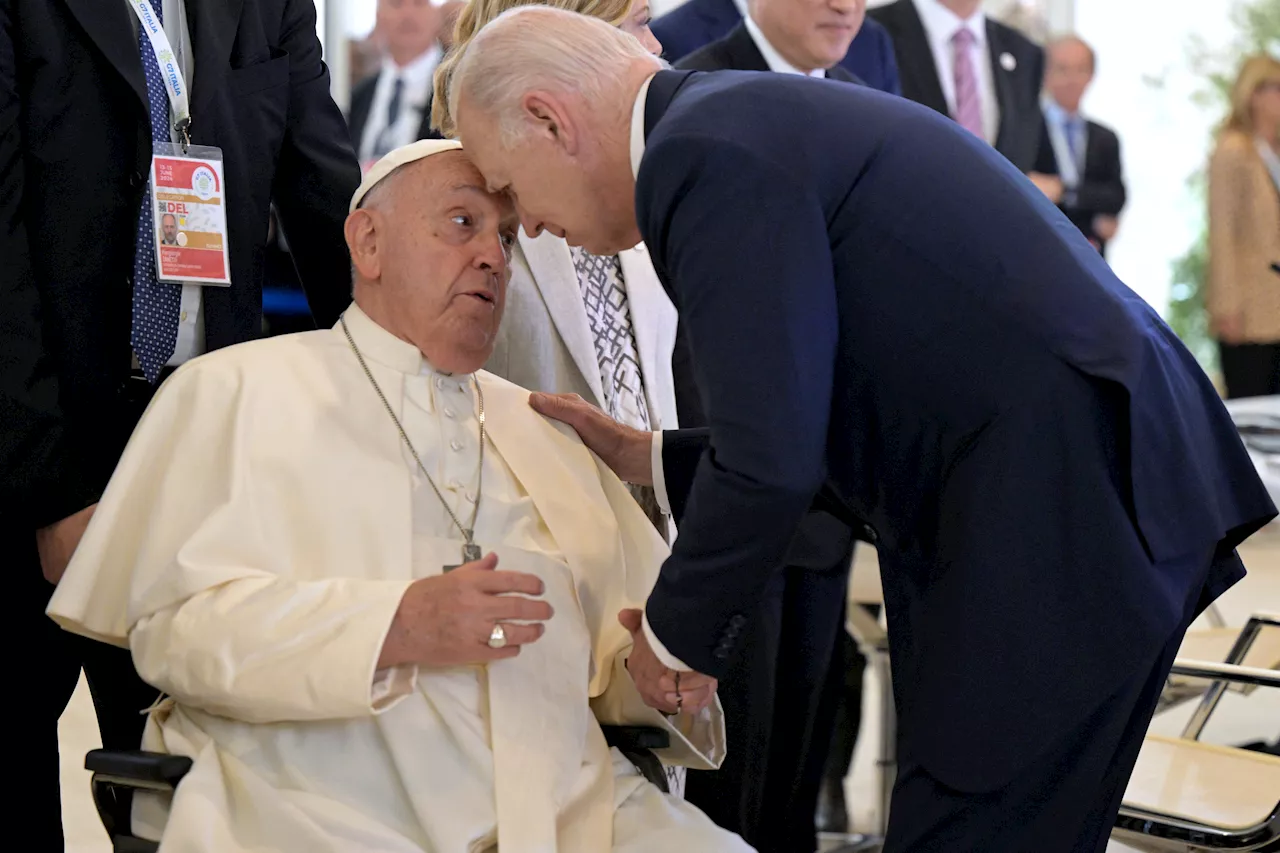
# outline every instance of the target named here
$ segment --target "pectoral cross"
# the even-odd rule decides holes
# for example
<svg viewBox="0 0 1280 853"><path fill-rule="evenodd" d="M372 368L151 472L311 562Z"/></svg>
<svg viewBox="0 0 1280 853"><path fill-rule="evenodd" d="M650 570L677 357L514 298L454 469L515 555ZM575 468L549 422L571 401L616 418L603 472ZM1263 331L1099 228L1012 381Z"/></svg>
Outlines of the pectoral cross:
<svg viewBox="0 0 1280 853"><path fill-rule="evenodd" d="M482 550L480 546L472 541L472 531L465 531L467 539L462 548L462 563L455 565L447 565L443 567L444 572L446 573L461 567L464 564L477 561L482 558Z"/></svg>

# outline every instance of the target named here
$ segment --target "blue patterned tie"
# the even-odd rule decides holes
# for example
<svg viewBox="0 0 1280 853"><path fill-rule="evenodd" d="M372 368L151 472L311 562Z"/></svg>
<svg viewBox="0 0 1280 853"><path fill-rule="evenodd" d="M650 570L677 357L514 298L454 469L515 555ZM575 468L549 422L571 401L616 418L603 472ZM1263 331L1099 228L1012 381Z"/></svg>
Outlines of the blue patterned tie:
<svg viewBox="0 0 1280 853"><path fill-rule="evenodd" d="M155 251L154 216L149 181L139 216L134 267L131 345L148 381L155 383L163 366L173 355L177 338L181 291L180 285L157 282ZM153 143L170 143L168 97L149 38L140 24L138 34L141 59L146 81ZM158 20L163 21L162 2L153 2L153 10Z"/></svg>

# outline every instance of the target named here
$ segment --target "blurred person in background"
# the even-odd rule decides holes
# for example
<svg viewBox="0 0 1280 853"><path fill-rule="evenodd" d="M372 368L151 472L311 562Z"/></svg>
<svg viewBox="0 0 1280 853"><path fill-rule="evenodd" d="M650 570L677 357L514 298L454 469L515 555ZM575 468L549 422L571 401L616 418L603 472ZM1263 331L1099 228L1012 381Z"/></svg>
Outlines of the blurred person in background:
<svg viewBox="0 0 1280 853"><path fill-rule="evenodd" d="M1055 204L1063 191L1052 158L1045 158L1045 126L1039 103L1044 71L1044 54L1041 48L1017 30L991 19L983 12L981 0L900 0L868 11L871 18L884 26L892 37L901 76L902 95L950 117L995 148L1029 177Z"/></svg>
<svg viewBox="0 0 1280 853"><path fill-rule="evenodd" d="M447 0L439 6L441 23L438 41L445 54L452 49L454 42L454 32L457 20L462 10L467 4L462 0Z"/></svg>
<svg viewBox="0 0 1280 853"><path fill-rule="evenodd" d="M1280 275L1273 265L1280 262L1280 59L1258 54L1245 60L1232 89L1230 113L1218 136L1209 164L1209 256L1206 301L1212 335L1219 341L1222 372L1229 398L1280 394Z"/></svg>
<svg viewBox="0 0 1280 853"><path fill-rule="evenodd" d="M1106 244L1114 237L1118 229L1118 217L1127 199L1123 178L1119 139L1114 131L1081 115L1081 101L1093 79L1096 68L1096 53L1087 43L1075 36L1064 36L1047 43L1043 107L1047 128L1048 155L1056 162L1062 189L1060 197L1054 200L1067 216L1105 257Z"/></svg>
<svg viewBox="0 0 1280 853"><path fill-rule="evenodd" d="M663 46L663 56L672 63L677 63L708 45L725 38L749 17L749 0L689 0L655 20L652 26L654 34ZM893 94L901 94L898 67L892 42L884 27L872 20L864 20L850 46L838 61L840 66L866 85ZM847 14L848 0L825 0L818 5L829 8L837 15ZM855 5L861 6L860 17L865 15L865 0L859 0Z"/></svg>
<svg viewBox="0 0 1280 853"><path fill-rule="evenodd" d="M444 53L438 41L442 25L442 11L430 0L378 0L375 30L384 48L381 70L374 76L366 79L353 88L348 120L352 141L365 168L390 151L431 135L429 106L432 76Z"/></svg>

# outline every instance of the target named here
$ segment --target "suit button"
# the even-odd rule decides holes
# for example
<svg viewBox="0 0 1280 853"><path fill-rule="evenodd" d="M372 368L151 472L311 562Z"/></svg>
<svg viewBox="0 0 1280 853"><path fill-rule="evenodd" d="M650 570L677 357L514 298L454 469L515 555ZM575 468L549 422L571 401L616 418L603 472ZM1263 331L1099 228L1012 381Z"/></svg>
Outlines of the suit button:
<svg viewBox="0 0 1280 853"><path fill-rule="evenodd" d="M144 181L143 177L140 172L134 171L129 177L130 186L136 189L141 187L143 185Z"/></svg>
<svg viewBox="0 0 1280 853"><path fill-rule="evenodd" d="M878 540L878 536L875 530L870 525L864 525L864 535L865 541L875 544Z"/></svg>
<svg viewBox="0 0 1280 853"><path fill-rule="evenodd" d="M713 657L719 660L726 660L729 656L729 649L722 646L713 651Z"/></svg>
<svg viewBox="0 0 1280 853"><path fill-rule="evenodd" d="M735 628L739 629L746 624L746 618L740 614L736 614L730 620L730 625Z"/></svg>

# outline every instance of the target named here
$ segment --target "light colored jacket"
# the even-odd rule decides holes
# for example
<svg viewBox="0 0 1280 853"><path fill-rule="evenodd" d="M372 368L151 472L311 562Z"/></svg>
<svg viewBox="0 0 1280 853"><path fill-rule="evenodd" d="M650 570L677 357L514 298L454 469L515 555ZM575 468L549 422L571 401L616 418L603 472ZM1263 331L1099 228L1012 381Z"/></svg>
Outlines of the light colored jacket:
<svg viewBox="0 0 1280 853"><path fill-rule="evenodd" d="M1211 157L1209 171L1209 264L1207 280L1206 305L1212 316L1242 315L1243 319L1243 341L1255 343L1280 342L1280 276L1270 265L1280 262L1280 195L1251 137L1239 131L1227 131L1221 137Z"/></svg>
<svg viewBox="0 0 1280 853"><path fill-rule="evenodd" d="M513 260L504 316L494 351L484 369L529 390L550 393L576 393L595 406L605 408L598 359L570 250L564 240L546 232L533 239L521 232ZM655 273L644 244L619 254L653 430L678 428L672 361L678 315Z"/></svg>

